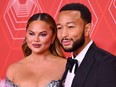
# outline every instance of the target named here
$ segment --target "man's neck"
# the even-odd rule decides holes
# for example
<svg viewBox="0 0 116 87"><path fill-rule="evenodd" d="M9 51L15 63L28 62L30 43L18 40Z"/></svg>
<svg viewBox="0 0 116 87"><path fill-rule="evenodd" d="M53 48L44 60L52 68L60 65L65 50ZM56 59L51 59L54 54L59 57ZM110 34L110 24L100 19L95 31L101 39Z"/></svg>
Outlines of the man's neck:
<svg viewBox="0 0 116 87"><path fill-rule="evenodd" d="M74 54L75 56L79 54L87 45L91 40L89 39L88 41L87 39L84 43L80 48L73 52L73 56Z"/></svg>

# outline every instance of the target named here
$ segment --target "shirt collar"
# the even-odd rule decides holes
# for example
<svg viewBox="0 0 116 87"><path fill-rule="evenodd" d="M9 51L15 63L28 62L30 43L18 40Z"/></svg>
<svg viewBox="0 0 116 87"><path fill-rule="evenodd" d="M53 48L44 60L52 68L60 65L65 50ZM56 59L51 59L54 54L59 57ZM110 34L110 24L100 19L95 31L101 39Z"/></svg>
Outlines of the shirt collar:
<svg viewBox="0 0 116 87"><path fill-rule="evenodd" d="M80 65L86 54L86 53L93 42L92 39L87 45L75 58L76 59L78 60L78 64L80 67ZM74 59L74 56L72 52L72 58Z"/></svg>

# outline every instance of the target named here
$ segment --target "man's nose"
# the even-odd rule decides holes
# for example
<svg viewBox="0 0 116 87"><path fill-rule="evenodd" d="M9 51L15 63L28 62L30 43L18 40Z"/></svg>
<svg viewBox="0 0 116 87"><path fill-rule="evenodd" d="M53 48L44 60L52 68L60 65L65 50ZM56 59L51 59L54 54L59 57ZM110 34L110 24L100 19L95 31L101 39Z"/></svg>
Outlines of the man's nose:
<svg viewBox="0 0 116 87"><path fill-rule="evenodd" d="M64 37L68 36L68 32L66 28L63 28L62 31L62 37Z"/></svg>

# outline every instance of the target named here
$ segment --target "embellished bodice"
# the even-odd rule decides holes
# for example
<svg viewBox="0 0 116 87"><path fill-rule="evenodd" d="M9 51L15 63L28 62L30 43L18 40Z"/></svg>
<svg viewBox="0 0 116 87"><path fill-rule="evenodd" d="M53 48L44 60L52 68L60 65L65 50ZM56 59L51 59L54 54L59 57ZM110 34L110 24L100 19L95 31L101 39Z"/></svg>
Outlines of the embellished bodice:
<svg viewBox="0 0 116 87"><path fill-rule="evenodd" d="M19 87L21 86L17 85L7 78L5 80L5 87ZM59 87L60 81L61 80L53 80L45 87Z"/></svg>

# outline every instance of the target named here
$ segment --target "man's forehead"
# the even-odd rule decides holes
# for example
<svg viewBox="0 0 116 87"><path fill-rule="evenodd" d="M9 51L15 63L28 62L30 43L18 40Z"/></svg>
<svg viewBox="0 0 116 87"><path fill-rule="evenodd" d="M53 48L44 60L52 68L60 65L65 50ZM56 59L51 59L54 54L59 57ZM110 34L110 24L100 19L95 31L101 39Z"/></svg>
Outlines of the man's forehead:
<svg viewBox="0 0 116 87"><path fill-rule="evenodd" d="M72 11L68 10L70 11L64 11L60 12L57 22L58 23L62 22L73 23L78 19L82 18L81 17L80 15L81 15L79 11L74 11L70 10Z"/></svg>
<svg viewBox="0 0 116 87"><path fill-rule="evenodd" d="M77 10L69 10L65 11L61 11L59 14L59 16L64 15L69 16L67 15L71 15L80 16L81 14L81 12Z"/></svg>

